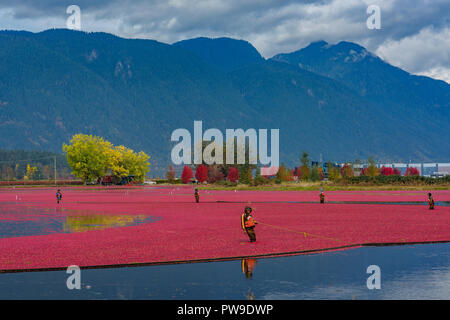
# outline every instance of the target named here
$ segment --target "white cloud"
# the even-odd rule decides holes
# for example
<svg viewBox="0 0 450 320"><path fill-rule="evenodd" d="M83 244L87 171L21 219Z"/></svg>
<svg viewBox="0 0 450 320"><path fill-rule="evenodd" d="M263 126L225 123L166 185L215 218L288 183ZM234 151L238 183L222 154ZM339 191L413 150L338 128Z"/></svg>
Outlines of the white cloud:
<svg viewBox="0 0 450 320"><path fill-rule="evenodd" d="M434 67L430 69L425 71L418 72L416 73L417 75L421 75L445 81L450 84L450 68L446 67Z"/></svg>
<svg viewBox="0 0 450 320"><path fill-rule="evenodd" d="M441 79L450 83L450 28L446 28L436 32L431 26L420 31L419 33L409 37L406 37L398 41L389 40L384 43L376 50L376 54L388 61L392 64L413 73L430 76L434 78Z"/></svg>

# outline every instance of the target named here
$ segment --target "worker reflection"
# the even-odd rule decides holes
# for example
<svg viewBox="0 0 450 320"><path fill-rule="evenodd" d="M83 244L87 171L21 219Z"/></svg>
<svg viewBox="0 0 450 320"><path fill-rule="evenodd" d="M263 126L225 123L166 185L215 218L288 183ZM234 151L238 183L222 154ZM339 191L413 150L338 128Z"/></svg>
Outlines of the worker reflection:
<svg viewBox="0 0 450 320"><path fill-rule="evenodd" d="M242 271L245 275L247 279L251 279L253 274L253 272L257 262L256 259L248 258L244 258L241 262Z"/></svg>
<svg viewBox="0 0 450 320"><path fill-rule="evenodd" d="M256 298L254 294L251 290L249 287L248 292L246 296L246 299L249 300L256 300Z"/></svg>

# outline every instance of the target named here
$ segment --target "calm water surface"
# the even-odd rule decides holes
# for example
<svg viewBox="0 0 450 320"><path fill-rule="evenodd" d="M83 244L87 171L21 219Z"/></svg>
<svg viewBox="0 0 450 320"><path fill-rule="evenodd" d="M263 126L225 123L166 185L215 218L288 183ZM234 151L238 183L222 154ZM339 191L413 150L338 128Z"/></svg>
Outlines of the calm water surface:
<svg viewBox="0 0 450 320"><path fill-rule="evenodd" d="M37 235L44 235L58 233L69 233L82 232L90 230L100 230L108 228L113 228L131 226L158 221L162 217L140 214L136 215L130 214L117 214L111 215L100 212L91 212L83 210L67 210L63 208L54 209L34 207L27 205L13 205L6 203L0 203L0 238L6 238Z"/></svg>
<svg viewBox="0 0 450 320"><path fill-rule="evenodd" d="M68 290L66 286L67 274L63 271L0 274L0 299L450 299L450 243L407 246L366 247L336 252L252 260L199 263L192 264L81 270L82 290ZM370 275L365 272L369 265L378 265L381 269L381 290L369 290L365 284Z"/></svg>

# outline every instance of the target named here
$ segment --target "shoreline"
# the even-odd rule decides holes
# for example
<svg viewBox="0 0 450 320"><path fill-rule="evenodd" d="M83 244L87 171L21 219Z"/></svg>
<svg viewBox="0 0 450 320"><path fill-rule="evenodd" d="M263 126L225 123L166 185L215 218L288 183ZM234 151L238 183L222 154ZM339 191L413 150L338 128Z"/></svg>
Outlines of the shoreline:
<svg viewBox="0 0 450 320"><path fill-rule="evenodd" d="M293 256L300 255L308 255L326 253L355 249L365 247L379 247L417 245L422 245L437 244L450 243L450 239L448 240L432 241L412 242L378 243L369 243L351 244L338 247L322 248L302 251L288 252L279 252L246 256L223 257L199 259L166 261L149 262L101 265L95 265L79 266L80 270L97 269L128 268L136 267L157 266L167 265L188 264L201 263L216 262L231 261L254 258L261 259ZM56 267L52 268L43 268L21 269L0 269L0 274L23 273L39 272L62 271L67 270L67 267Z"/></svg>

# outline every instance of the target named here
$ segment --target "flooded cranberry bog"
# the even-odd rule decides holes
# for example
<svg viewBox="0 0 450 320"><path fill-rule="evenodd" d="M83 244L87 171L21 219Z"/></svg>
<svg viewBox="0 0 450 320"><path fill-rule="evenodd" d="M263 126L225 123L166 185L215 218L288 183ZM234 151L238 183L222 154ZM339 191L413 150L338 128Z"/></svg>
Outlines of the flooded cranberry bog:
<svg viewBox="0 0 450 320"><path fill-rule="evenodd" d="M435 210L427 210L427 191L326 191L326 204L318 204L318 191L218 191L200 190L200 203L195 203L192 186L118 187L71 187L62 187L63 198L61 204L56 204L56 188L0 188L0 299L450 299L450 190L433 191L436 206ZM256 229L257 241L250 244L240 225L240 215L246 205L252 205L254 217L260 222ZM73 264L82 268L81 290L68 290L66 269ZM381 290L369 290L366 285L368 265L380 266L382 280Z"/></svg>
<svg viewBox="0 0 450 320"><path fill-rule="evenodd" d="M326 204L318 204L318 191L200 191L200 203L195 203L192 187L136 187L120 188L72 187L62 188L63 198L60 204L56 203L55 188L17 188L0 189L0 272L5 273L29 271L63 270L72 265L88 268L127 267L133 266L231 260L253 257L257 258L344 250L367 246L374 246L431 243L444 243L450 241L450 190L433 191L436 206L435 210L427 210L427 191L326 191ZM254 216L259 223L256 229L257 241L251 244L240 228L240 215L247 204L252 205Z"/></svg>

